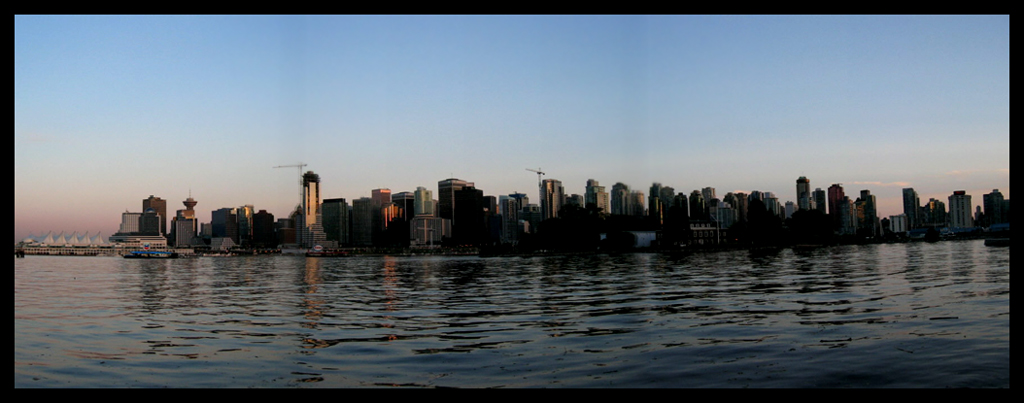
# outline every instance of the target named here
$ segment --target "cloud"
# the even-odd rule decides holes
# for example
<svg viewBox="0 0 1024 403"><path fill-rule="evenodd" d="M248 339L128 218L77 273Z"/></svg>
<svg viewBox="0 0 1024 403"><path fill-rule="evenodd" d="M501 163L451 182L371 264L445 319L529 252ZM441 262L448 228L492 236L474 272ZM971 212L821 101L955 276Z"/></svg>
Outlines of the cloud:
<svg viewBox="0 0 1024 403"><path fill-rule="evenodd" d="M857 181L850 184L863 185L868 185L884 187L899 187L903 188L912 186L909 182L901 182L903 181L885 183L877 181Z"/></svg>
<svg viewBox="0 0 1024 403"><path fill-rule="evenodd" d="M989 169L981 170L983 169L973 170L956 170L950 171L945 173L945 175L952 176L966 176L975 174L996 173L1005 174L1009 174L1009 168L1004 168L1002 169Z"/></svg>

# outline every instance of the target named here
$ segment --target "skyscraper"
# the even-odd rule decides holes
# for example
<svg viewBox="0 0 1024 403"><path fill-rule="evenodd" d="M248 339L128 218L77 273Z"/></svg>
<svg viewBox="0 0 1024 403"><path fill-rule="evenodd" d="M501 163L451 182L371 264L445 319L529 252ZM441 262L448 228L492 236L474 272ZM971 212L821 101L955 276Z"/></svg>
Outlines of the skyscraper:
<svg viewBox="0 0 1024 403"><path fill-rule="evenodd" d="M238 244L247 247L251 246L252 238L252 222L255 211L253 205L245 205L237 208L236 211L236 218L238 221Z"/></svg>
<svg viewBox="0 0 1024 403"><path fill-rule="evenodd" d="M805 176L800 176L796 181L796 192L797 202L796 207L800 210L807 210L811 209L811 193L809 180Z"/></svg>
<svg viewBox="0 0 1024 403"><path fill-rule="evenodd" d="M585 191L585 206L587 205L594 204L602 212L606 214L611 213L609 194L605 191L605 187L599 185L598 181L592 179L588 179Z"/></svg>
<svg viewBox="0 0 1024 403"><path fill-rule="evenodd" d="M466 187L473 187L474 183L454 178L450 178L438 182L438 200L436 208L436 215L442 218L453 219L454 215L455 193L456 192ZM451 224L453 228L459 224L453 221Z"/></svg>
<svg viewBox="0 0 1024 403"><path fill-rule="evenodd" d="M274 248L278 245L275 229L275 222L274 215L264 210L260 210L253 215L253 246L257 248Z"/></svg>
<svg viewBox="0 0 1024 403"><path fill-rule="evenodd" d="M555 179L543 179L541 186L541 204L542 216L544 220L557 217L558 213L562 206L565 196L564 189L561 182Z"/></svg>
<svg viewBox="0 0 1024 403"><path fill-rule="evenodd" d="M1009 211L1008 200L1005 200L1003 194L997 189L993 189L992 192L983 195L983 207L987 225L1006 223L1009 222Z"/></svg>
<svg viewBox="0 0 1024 403"><path fill-rule="evenodd" d="M689 217L691 221L705 220L709 218L706 213L706 203L702 193L697 190L693 190L689 197Z"/></svg>
<svg viewBox="0 0 1024 403"><path fill-rule="evenodd" d="M903 212L906 217L908 230L917 228L921 226L922 222L920 211L921 209L921 205L918 193L912 188L902 188L903 196Z"/></svg>
<svg viewBox="0 0 1024 403"><path fill-rule="evenodd" d="M222 208L217 210L212 211L211 216L212 238L230 238L236 245L238 242L238 225L236 208Z"/></svg>
<svg viewBox="0 0 1024 403"><path fill-rule="evenodd" d="M812 204L813 208L821 212L823 215L827 213L826 206L827 208L827 199L826 192L820 188L816 188L813 193Z"/></svg>
<svg viewBox="0 0 1024 403"><path fill-rule="evenodd" d="M432 193L431 191L423 187L417 187L413 194L414 196L414 216L435 216L435 208Z"/></svg>
<svg viewBox="0 0 1024 403"><path fill-rule="evenodd" d="M875 236L880 235L880 231L877 214L877 206L875 196L870 194L870 190L861 190L860 196L855 202L858 214L858 228L864 230L866 236Z"/></svg>
<svg viewBox="0 0 1024 403"><path fill-rule="evenodd" d="M649 190L648 203L648 216L659 226L663 224L665 204L661 199L661 195L663 187L660 183L654 182Z"/></svg>
<svg viewBox="0 0 1024 403"><path fill-rule="evenodd" d="M190 195L183 203L186 208L182 210L178 210L176 216L172 219L171 232L171 239L176 247L184 247L191 246L198 234L198 221L196 217L194 207L198 204Z"/></svg>
<svg viewBox="0 0 1024 403"><path fill-rule="evenodd" d="M330 199L324 199L321 205L323 224L326 240L337 242L338 246L350 244L349 219L349 208L346 199L342 198L334 198Z"/></svg>
<svg viewBox="0 0 1024 403"><path fill-rule="evenodd" d="M956 190L949 198L949 222L951 227L956 228L969 228L974 227L973 218L971 208L971 196L966 194L964 190Z"/></svg>
<svg viewBox="0 0 1024 403"><path fill-rule="evenodd" d="M373 216L378 213L378 209L374 209L374 203L370 197L363 197L352 201L351 240L352 245L359 246L371 246L373 233Z"/></svg>
<svg viewBox="0 0 1024 403"><path fill-rule="evenodd" d="M948 226L948 221L945 203L939 200L932 198L931 197L922 209L922 227L933 227L938 228Z"/></svg>
<svg viewBox="0 0 1024 403"><path fill-rule="evenodd" d="M302 236L299 240L300 245L307 247L311 247L326 239L320 219L321 215L320 210L320 177L312 171L307 171L303 176L303 189L302 212L301 217L302 221L297 231Z"/></svg>
<svg viewBox="0 0 1024 403"><path fill-rule="evenodd" d="M142 211L144 212L152 208L156 214L159 215L159 231L160 235L167 235L167 227L166 200L151 195L149 198L143 200Z"/></svg>
<svg viewBox="0 0 1024 403"><path fill-rule="evenodd" d="M840 230L843 226L843 222L844 218L843 214L840 210L842 203L846 203L844 191L841 184L832 184L828 189L828 209L834 224L833 230Z"/></svg>
<svg viewBox="0 0 1024 403"><path fill-rule="evenodd" d="M610 213L614 215L628 215L628 205L629 187L621 182L619 182L612 186L612 191L610 195L610 206L611 210Z"/></svg>

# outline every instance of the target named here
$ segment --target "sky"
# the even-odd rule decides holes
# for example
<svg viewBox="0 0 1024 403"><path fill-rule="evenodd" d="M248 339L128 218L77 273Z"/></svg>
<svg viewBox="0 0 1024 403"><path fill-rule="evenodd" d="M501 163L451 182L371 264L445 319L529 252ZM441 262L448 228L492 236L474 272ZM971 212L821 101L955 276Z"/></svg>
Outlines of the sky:
<svg viewBox="0 0 1024 403"><path fill-rule="evenodd" d="M538 194L536 168L561 181L567 193L583 194L588 178L609 188L618 181L646 194L654 181L684 193L712 186L719 197L730 191L771 191L782 201L796 201L796 178L806 176L814 190L839 182L853 199L866 189L878 198L880 218L902 213L902 188L914 187L925 204L930 197L946 202L954 190L966 190L976 207L995 188L1009 199L1009 16L298 16L15 16L15 21L15 240L52 231L113 235L125 211L138 212L150 194L167 200L170 216L191 193L200 221L208 222L213 209L250 205L284 218L299 201L299 170L297 164L320 175L322 198L369 198L372 189L387 188L394 193L425 187L437 194L437 182L452 177L472 182L487 195Z"/></svg>

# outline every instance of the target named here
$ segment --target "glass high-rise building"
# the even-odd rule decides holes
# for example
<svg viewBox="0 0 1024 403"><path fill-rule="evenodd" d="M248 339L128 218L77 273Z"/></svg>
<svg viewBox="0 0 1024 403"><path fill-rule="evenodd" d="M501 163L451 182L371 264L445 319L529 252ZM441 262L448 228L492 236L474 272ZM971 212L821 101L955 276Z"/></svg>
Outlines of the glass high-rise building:
<svg viewBox="0 0 1024 403"><path fill-rule="evenodd" d="M414 200L414 216L435 216L435 207L432 192L424 187L419 187L413 192Z"/></svg>
<svg viewBox="0 0 1024 403"><path fill-rule="evenodd" d="M1004 195L996 188L992 192L983 195L983 207L986 225L990 226L994 224L1009 223L1009 200L1004 199Z"/></svg>
<svg viewBox="0 0 1024 403"><path fill-rule="evenodd" d="M605 191L605 187L599 185L598 181L592 179L588 179L585 191L585 206L593 204L602 212L606 214L611 213L609 194Z"/></svg>
<svg viewBox="0 0 1024 403"><path fill-rule="evenodd" d="M324 199L321 205L323 224L326 240L337 242L337 244L346 246L350 244L349 214L349 207L345 198Z"/></svg>
<svg viewBox="0 0 1024 403"><path fill-rule="evenodd" d="M565 199L564 189L561 182L555 179L543 179L541 186L541 206L542 216L544 220L557 217L560 210Z"/></svg>
<svg viewBox="0 0 1024 403"><path fill-rule="evenodd" d="M297 232L299 244L305 247L311 247L315 245L319 242L326 239L320 222L320 177L312 171L307 171L303 176L303 192L301 222L297 227Z"/></svg>
<svg viewBox="0 0 1024 403"><path fill-rule="evenodd" d="M614 215L626 215L630 213L628 209L629 203L628 199L630 191L628 186L620 182L619 182L612 186L612 191L610 195L610 206L611 210L610 213Z"/></svg>
<svg viewBox="0 0 1024 403"><path fill-rule="evenodd" d="M143 200L142 211L144 212L151 208L160 217L159 224L159 228L158 232L162 235L167 235L167 227L166 200L150 195L149 198Z"/></svg>
<svg viewBox="0 0 1024 403"><path fill-rule="evenodd" d="M903 211L906 218L908 230L918 228L922 225L921 213L921 205L918 193L912 188L902 188L903 200Z"/></svg>
<svg viewBox="0 0 1024 403"><path fill-rule="evenodd" d="M840 210L842 203L846 203L843 187L839 184L832 184L828 189L828 211L832 218L835 230L840 230L843 226L843 222L844 218L843 214Z"/></svg>
<svg viewBox="0 0 1024 403"><path fill-rule="evenodd" d="M438 182L438 198L435 212L437 216L449 219L453 219L454 215L455 201L455 194L464 188L469 187L475 187L474 183L454 178L450 178ZM453 221L452 224L453 227L459 224Z"/></svg>
<svg viewBox="0 0 1024 403"><path fill-rule="evenodd" d="M802 176L796 180L796 194L797 200L796 207L800 210L807 210L811 209L811 199L812 195L809 181L806 177Z"/></svg>

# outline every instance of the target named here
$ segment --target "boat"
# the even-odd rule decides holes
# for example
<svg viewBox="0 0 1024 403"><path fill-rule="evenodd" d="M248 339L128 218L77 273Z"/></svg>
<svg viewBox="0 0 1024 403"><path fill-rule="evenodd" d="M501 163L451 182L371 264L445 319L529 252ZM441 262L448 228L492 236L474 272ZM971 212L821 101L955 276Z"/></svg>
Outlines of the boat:
<svg viewBox="0 0 1024 403"><path fill-rule="evenodd" d="M990 228L989 233L984 242L985 246L1010 246L1010 240L1009 223L1001 223L999 224L993 224Z"/></svg>
<svg viewBox="0 0 1024 403"><path fill-rule="evenodd" d="M158 251L150 251L147 250L143 251L134 251L122 256L125 258L150 259L158 259L179 258L178 254L174 252Z"/></svg>
<svg viewBox="0 0 1024 403"><path fill-rule="evenodd" d="M319 245L316 245L305 253L305 257L347 257L349 252L334 250L328 250Z"/></svg>
<svg viewBox="0 0 1024 403"><path fill-rule="evenodd" d="M305 257L347 257L349 253L342 251L325 251L321 252L307 252Z"/></svg>
<svg viewBox="0 0 1024 403"><path fill-rule="evenodd" d="M1010 242L1009 238L986 238L984 242L984 246L1006 246L1006 247L1010 246Z"/></svg>

